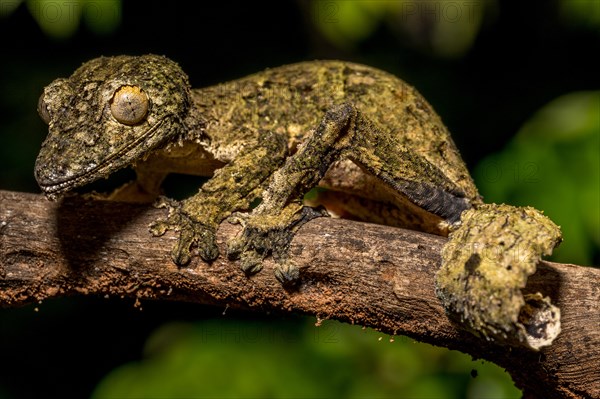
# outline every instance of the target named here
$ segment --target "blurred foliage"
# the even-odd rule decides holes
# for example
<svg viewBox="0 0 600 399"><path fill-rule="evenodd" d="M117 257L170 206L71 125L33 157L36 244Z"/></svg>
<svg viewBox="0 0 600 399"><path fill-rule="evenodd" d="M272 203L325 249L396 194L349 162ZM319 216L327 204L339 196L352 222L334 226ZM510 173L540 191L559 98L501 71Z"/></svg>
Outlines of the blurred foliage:
<svg viewBox="0 0 600 399"><path fill-rule="evenodd" d="M91 31L97 34L105 34L113 32L120 25L121 17L121 0L25 0L26 5L30 13L47 36L57 39L63 39L73 36L76 32L82 19ZM0 16L6 16L15 11L24 0L3 0L0 9Z"/></svg>
<svg viewBox="0 0 600 399"><path fill-rule="evenodd" d="M238 323L234 320L214 320L201 323L174 323L165 325L152 335L146 344L144 360L127 364L115 370L100 383L92 397L98 398L233 397L247 398L270 397L335 398L385 397L438 398L520 398L520 391L515 389L509 376L492 363L471 360L470 356L418 343L404 337L391 338L375 331L327 320L317 328L305 318L306 323L288 322L273 323L265 322ZM472 368L471 376L463 373L468 368Z"/></svg>
<svg viewBox="0 0 600 399"><path fill-rule="evenodd" d="M559 4L560 14L566 22L570 23L573 27L584 27L594 29L600 31L600 1L594 0L560 0Z"/></svg>
<svg viewBox="0 0 600 399"><path fill-rule="evenodd" d="M564 241L556 251L553 259L560 262L592 265L594 253L600 252L600 91L572 93L556 99L536 113L520 130L501 152L488 156L478 165L473 174L480 191L487 202L504 202L516 205L529 205L542 210L562 228Z"/></svg>
<svg viewBox="0 0 600 399"><path fill-rule="evenodd" d="M313 0L313 17L317 27L326 38L336 46L343 48L351 48L361 41L371 36L381 25L385 25L401 39L407 41L417 48L441 57L454 58L465 54L475 39L483 21L484 11L494 9L495 2L491 0L476 0L465 2L460 2L449 0L402 0L398 1L380 0L335 1L323 0Z"/></svg>

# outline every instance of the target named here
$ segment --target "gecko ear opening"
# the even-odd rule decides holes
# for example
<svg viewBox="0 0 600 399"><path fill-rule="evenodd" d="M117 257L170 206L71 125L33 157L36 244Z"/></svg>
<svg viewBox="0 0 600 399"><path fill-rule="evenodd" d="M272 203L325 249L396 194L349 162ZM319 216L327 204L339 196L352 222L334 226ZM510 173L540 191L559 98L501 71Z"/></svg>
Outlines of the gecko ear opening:
<svg viewBox="0 0 600 399"><path fill-rule="evenodd" d="M149 105L149 101L145 92L137 86L122 86L116 90L111 101L110 108L112 115L120 123L128 125L134 125L143 121L148 113Z"/></svg>

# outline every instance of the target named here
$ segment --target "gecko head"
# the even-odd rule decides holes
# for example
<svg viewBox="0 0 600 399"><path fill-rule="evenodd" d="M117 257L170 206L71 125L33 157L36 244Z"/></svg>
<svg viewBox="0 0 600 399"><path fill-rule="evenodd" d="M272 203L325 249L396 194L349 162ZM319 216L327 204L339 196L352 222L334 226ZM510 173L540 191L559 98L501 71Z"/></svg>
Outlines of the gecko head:
<svg viewBox="0 0 600 399"><path fill-rule="evenodd" d="M187 76L176 63L161 55L102 57L86 62L67 79L57 79L45 88L37 106L40 117L49 125L49 132L37 158L35 168L35 177L42 190L51 199L73 188L89 183L142 159L151 151L184 131L184 120L189 108L189 84Z"/></svg>

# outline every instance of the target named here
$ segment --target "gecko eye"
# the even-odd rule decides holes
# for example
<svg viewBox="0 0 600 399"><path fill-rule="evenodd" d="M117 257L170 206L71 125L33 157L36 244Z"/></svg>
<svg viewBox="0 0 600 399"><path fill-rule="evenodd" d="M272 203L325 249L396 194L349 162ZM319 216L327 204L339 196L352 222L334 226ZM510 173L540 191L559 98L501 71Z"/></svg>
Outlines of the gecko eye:
<svg viewBox="0 0 600 399"><path fill-rule="evenodd" d="M148 113L149 103L147 95L137 86L122 86L115 92L111 101L110 109L113 116L118 122L128 125L133 125L142 121Z"/></svg>
<svg viewBox="0 0 600 399"><path fill-rule="evenodd" d="M50 120L50 114L46 104L44 101L44 93L42 93L40 97L39 97L37 109L39 115L44 122L44 123L49 124Z"/></svg>

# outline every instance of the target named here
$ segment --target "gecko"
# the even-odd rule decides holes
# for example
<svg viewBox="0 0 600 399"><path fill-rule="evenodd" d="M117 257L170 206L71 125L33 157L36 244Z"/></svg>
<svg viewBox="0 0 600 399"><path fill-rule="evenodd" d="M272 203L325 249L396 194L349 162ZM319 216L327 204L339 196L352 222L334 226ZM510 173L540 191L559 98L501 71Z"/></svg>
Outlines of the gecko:
<svg viewBox="0 0 600 399"><path fill-rule="evenodd" d="M240 234L227 243L227 257L239 260L240 269L249 275L260 272L264 258L271 255L277 264L275 275L283 284L292 284L302 277L288 251L296 230L314 218L335 215L419 230L451 238L445 247L435 289L448 312L469 330L488 339L518 342L537 350L531 336L544 335L541 345L548 345L548 331L531 333L533 323L539 327L540 307L557 325L558 309L544 296L524 297L520 291L541 255L549 253L560 240L560 229L537 210L484 203L443 121L417 90L392 74L368 66L342 61L310 61L269 69L246 77L200 89L191 89L188 77L177 63L161 55L100 57L84 63L68 78L57 79L45 88L38 102L38 111L49 130L36 161L34 172L38 184L49 199L57 199L73 189L105 177L122 168L133 167L138 178L102 198L119 201L150 202L169 210L167 216L154 222L149 229L157 237L172 229L179 235L170 255L174 263L184 268L195 255L210 263L220 255L216 243L216 229L225 218L243 224ZM169 172L209 177L196 194L179 201L161 196L161 184ZM531 249L524 260L516 261L511 250L518 246ZM504 249L491 256L480 251L491 246ZM316 187L323 188L311 200L305 195ZM480 296L491 295L493 306L480 301Z"/></svg>

